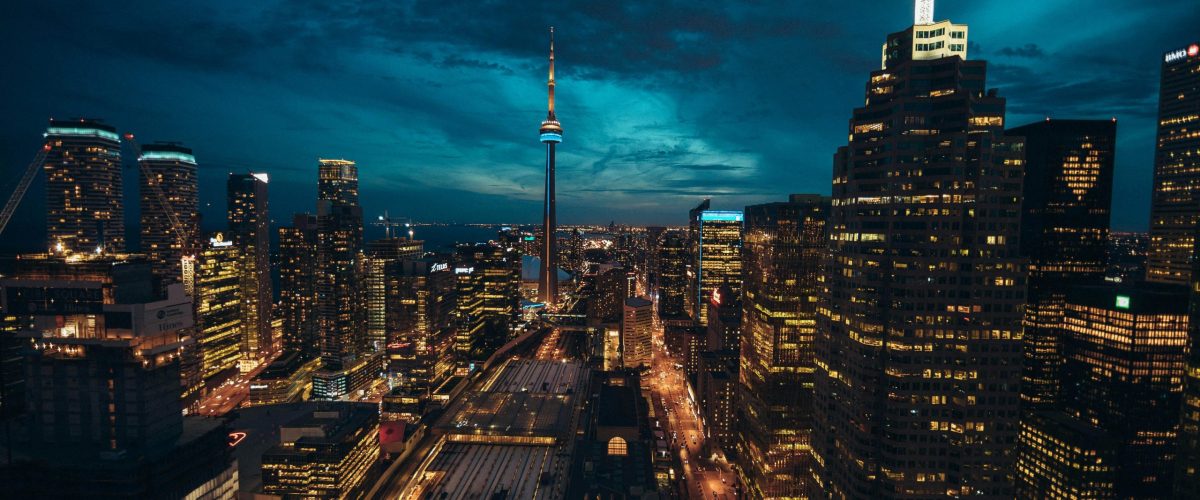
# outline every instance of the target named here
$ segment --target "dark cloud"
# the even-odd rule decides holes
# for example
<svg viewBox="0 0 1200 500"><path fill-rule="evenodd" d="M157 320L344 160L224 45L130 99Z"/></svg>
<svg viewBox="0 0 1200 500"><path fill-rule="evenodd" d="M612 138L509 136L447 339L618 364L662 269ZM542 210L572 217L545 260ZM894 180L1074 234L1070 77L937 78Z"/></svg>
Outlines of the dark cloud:
<svg viewBox="0 0 1200 500"><path fill-rule="evenodd" d="M790 192L829 192L831 154L845 141L850 110L861 105L868 72L879 67L879 47L887 34L911 23L910 2L764 0L760 2L418 0L329 2L324 0L100 3L80 0L50 0L10 4L3 19L6 120L0 124L0 174L10 179L36 148L46 116L101 116L148 139L169 138L185 141L201 158L201 198L212 205L206 219L221 220L223 176L230 168L270 170L274 218L312 208L317 156L342 156L360 161L366 210L410 214L421 219L536 221L540 203L542 149L535 132L544 115L546 26L557 25L559 116L567 130L558 158L563 222L607 221L625 215L630 222L680 223L698 195L729 206L780 199ZM1011 125L1046 116L1119 117L1118 186L1148 186L1130 193L1113 218L1118 228L1145 227L1159 61L1163 51L1192 40L1200 15L1192 0L1099 0L1088 6L1095 19L1079 24L1076 4L1064 0L997 0L982 2L940 2L938 16L971 25L970 57L992 59L988 82L1007 98ZM41 216L23 205L21 214L36 222Z"/></svg>
<svg viewBox="0 0 1200 500"><path fill-rule="evenodd" d="M1031 43L1020 47L1005 47L999 50L998 54L1011 57L1019 57L1036 59L1045 57L1045 52L1036 44Z"/></svg>

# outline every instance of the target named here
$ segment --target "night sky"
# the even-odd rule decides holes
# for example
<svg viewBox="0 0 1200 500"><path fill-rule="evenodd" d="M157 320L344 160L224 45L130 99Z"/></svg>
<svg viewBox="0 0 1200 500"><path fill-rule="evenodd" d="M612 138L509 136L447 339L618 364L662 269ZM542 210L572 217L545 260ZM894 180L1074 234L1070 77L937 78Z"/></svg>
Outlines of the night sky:
<svg viewBox="0 0 1200 500"><path fill-rule="evenodd" d="M544 151L536 131L545 114L547 25L557 26L558 114L566 133L558 154L559 223L684 223L687 209L708 195L717 209L780 200L788 193L829 193L833 153L846 142L851 108L862 105L867 74L878 67L884 36L912 25L912 1L760 1L732 7L733 2L556 0L552 1L247 2L218 0L201 2L9 2L0 20L3 56L0 193L6 197L18 173L38 149L47 118L98 117L146 141L177 140L194 149L201 169L201 201L209 228L224 219L224 178L230 171L268 171L272 214L276 223L289 220L291 212L315 210L317 157L354 159L359 163L364 211L371 218L383 211L424 221L535 223L540 219ZM1197 0L942 0L935 17L970 25L969 58L989 60L988 83L1008 99L1009 127L1049 117L1119 119L1114 224L1117 230L1144 230L1148 216L1161 53L1200 39ZM45 201L38 183L4 237L40 235ZM134 205L136 176L130 170L127 205Z"/></svg>

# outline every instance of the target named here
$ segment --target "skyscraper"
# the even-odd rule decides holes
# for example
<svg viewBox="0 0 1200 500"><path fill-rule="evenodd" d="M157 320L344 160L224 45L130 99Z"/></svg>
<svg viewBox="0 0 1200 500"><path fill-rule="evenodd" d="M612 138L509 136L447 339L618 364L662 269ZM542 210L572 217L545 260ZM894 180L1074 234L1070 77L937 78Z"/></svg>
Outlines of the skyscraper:
<svg viewBox="0 0 1200 500"><path fill-rule="evenodd" d="M363 247L363 225L362 210L358 203L358 172L354 162L346 160L320 159L318 167L318 182L317 305L321 352L325 368L332 371L341 370L360 353L364 339L364 325L356 319L361 309L356 266Z"/></svg>
<svg viewBox="0 0 1200 500"><path fill-rule="evenodd" d="M292 225L278 228L279 234L280 314L283 319L283 347L288 350L300 352L306 360L319 357L320 353L316 308L317 256L317 239L318 225L316 216L306 213L294 214Z"/></svg>
<svg viewBox="0 0 1200 500"><path fill-rule="evenodd" d="M872 72L866 87L866 105L854 110L849 129L850 141L834 155L833 197L829 223L831 252L823 269L824 286L818 303L813 414L814 496L840 498L934 497L948 494L984 498L1011 498L1018 419L1021 354L1021 313L1025 298L1025 267L1018 248L1022 167L1020 142L1002 137L1006 101L985 88L986 62L966 60L967 27L946 21L933 23L931 14L907 30L889 35L883 47L883 68Z"/></svg>
<svg viewBox="0 0 1200 500"><path fill-rule="evenodd" d="M1188 338L1187 302L1184 287L1166 284L1140 283L1135 285L1075 287L1067 294L1063 324L1065 361L1062 371L1062 412L1041 412L1034 417L1063 413L1092 433L1104 436L1107 446L1101 451L1115 459L1111 465L1113 481L1109 486L1117 498L1167 498L1171 494L1181 397L1185 375ZM1050 481L1034 464L1051 461L1062 450L1046 449L1026 432L1020 441L1021 459L1017 468L1021 475L1020 498L1047 498L1048 492L1035 488ZM1078 476L1089 471L1081 468L1074 470L1073 482L1082 483ZM1087 446L1099 447L1101 439L1091 439ZM1043 432L1054 427L1026 426ZM1095 492L1080 498L1099 498Z"/></svg>
<svg viewBox="0 0 1200 500"><path fill-rule="evenodd" d="M1147 265L1147 277L1149 281L1173 283L1187 285L1190 277L1190 261L1193 251L1194 229L1200 221L1200 155L1194 153L1200 149L1200 135L1195 132L1200 123L1200 42L1172 50L1164 54L1161 70L1157 139L1150 230L1151 241Z"/></svg>
<svg viewBox="0 0 1200 500"><path fill-rule="evenodd" d="M746 485L756 498L801 497L808 490L811 450L813 366L812 344L816 328L816 312L822 258L828 246L826 228L830 199L815 195L792 195L787 202L748 206L745 210L744 273L739 377L740 391L738 428L739 454Z"/></svg>
<svg viewBox="0 0 1200 500"><path fill-rule="evenodd" d="M558 261L556 208L555 195L555 146L562 141L563 130L555 114L554 92L555 88L554 63L553 27L550 27L550 45L548 91L548 114L546 120L542 122L540 129L540 141L546 145L545 190L539 282L539 299L550 310L556 310L558 298L558 285L557 281Z"/></svg>
<svg viewBox="0 0 1200 500"><path fill-rule="evenodd" d="M44 168L46 175L46 209L47 235L51 248L61 244L63 249L78 252L93 252L100 248L110 252L122 252L125 248L124 206L122 196L122 173L120 141L115 128L92 119L64 120L51 120L45 135L47 143L51 148L46 157Z"/></svg>
<svg viewBox="0 0 1200 500"><path fill-rule="evenodd" d="M1029 288L1024 320L1025 363L1022 384L1023 409L1035 410L1053 406L1057 400L1060 368L1063 362L1060 333L1066 292L1074 286L1103 281L1106 272L1112 196L1112 185L1116 132L1116 120L1047 120L1007 130L1006 135L1025 139L1026 165L1022 196L1020 248L1023 256L1029 259Z"/></svg>
<svg viewBox="0 0 1200 500"><path fill-rule="evenodd" d="M689 259L686 234L678 230L672 230L663 234L658 249L658 313L661 319L678 319L687 317L686 301L685 297L688 293L690 281L687 276Z"/></svg>
<svg viewBox="0 0 1200 500"><path fill-rule="evenodd" d="M217 387L238 373L238 362L242 357L243 330L245 326L242 310L244 289L243 290L244 262L240 248L236 246L221 233L216 233L210 238L198 257L198 268L193 296L196 321L196 335L200 356L200 377L210 389Z"/></svg>
<svg viewBox="0 0 1200 500"><path fill-rule="evenodd" d="M1192 268L1188 315L1189 340L1188 359L1184 381L1184 391L1181 402L1181 416L1179 424L1179 442L1175 480L1175 498L1200 498L1200 259L1194 259ZM1200 245L1200 240L1196 240L1196 244Z"/></svg>
<svg viewBox="0 0 1200 500"><path fill-rule="evenodd" d="M227 195L229 235L242 254L242 319L242 352L248 359L260 359L273 350L271 326L271 308L273 301L270 260L270 243L268 205L268 176L264 173L249 173L245 174L230 174L227 185Z"/></svg>
<svg viewBox="0 0 1200 500"><path fill-rule="evenodd" d="M141 253L145 254L154 267L155 273L166 283L182 282L183 278L183 258L196 250L198 235L198 182L196 161L190 149L175 143L156 143L142 146L138 160L143 166L139 171L139 186L141 218ZM174 228L167 210L184 227ZM166 206L159 199L158 192L165 198Z"/></svg>
<svg viewBox="0 0 1200 500"><path fill-rule="evenodd" d="M701 326L706 326L708 311L707 305L715 290L724 285L728 285L736 295L740 296L742 279L742 264L741 260L743 221L743 213L739 211L721 211L705 210L699 216L697 252L696 292L694 316Z"/></svg>

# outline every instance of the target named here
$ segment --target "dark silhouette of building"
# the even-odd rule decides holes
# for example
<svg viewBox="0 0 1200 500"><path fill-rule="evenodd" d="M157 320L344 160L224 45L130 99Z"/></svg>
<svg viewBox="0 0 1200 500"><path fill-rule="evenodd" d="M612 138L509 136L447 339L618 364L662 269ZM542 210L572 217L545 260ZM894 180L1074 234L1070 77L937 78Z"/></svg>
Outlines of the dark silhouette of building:
<svg viewBox="0 0 1200 500"><path fill-rule="evenodd" d="M1029 260L1029 288L1024 320L1025 361L1022 384L1022 406L1029 411L1054 407L1057 400L1060 377L1059 370L1063 362L1060 334L1066 292L1073 286L1103 282L1106 273L1112 196L1112 183L1116 136L1116 120L1047 120L1007 130L1006 135L1023 139L1025 143L1025 177L1023 182L1020 243L1022 255Z"/></svg>

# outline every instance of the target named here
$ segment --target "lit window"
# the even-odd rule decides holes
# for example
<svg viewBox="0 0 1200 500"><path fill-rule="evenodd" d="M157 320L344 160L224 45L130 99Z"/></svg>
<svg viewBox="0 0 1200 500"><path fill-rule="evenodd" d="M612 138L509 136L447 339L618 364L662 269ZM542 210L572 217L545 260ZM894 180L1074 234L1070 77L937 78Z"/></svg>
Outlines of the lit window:
<svg viewBox="0 0 1200 500"><path fill-rule="evenodd" d="M611 456L627 456L627 443L622 437L614 437L607 443L607 454Z"/></svg>

